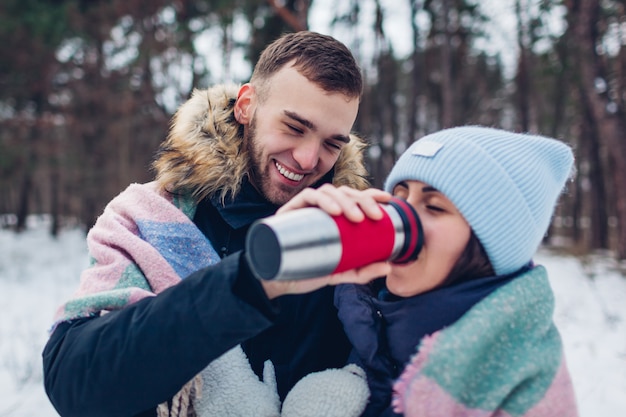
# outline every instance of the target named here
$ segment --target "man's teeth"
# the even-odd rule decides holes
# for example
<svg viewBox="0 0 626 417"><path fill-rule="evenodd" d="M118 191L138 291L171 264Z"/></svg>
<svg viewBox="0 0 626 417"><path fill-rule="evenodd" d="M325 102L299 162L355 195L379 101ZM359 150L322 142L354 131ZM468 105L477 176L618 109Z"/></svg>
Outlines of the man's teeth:
<svg viewBox="0 0 626 417"><path fill-rule="evenodd" d="M285 177L291 180L296 181L300 181L304 178L304 174L297 174L289 171L277 162L275 164L279 172Z"/></svg>

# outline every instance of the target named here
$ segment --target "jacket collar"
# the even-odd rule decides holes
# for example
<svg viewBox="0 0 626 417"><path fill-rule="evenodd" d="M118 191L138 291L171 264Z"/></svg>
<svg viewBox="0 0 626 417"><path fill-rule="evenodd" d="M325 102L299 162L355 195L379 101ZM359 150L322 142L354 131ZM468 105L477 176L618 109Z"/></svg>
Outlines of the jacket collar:
<svg viewBox="0 0 626 417"><path fill-rule="evenodd" d="M211 204L215 207L221 216L231 228L236 229L243 227L248 226L257 219L269 216L275 213L278 207L267 200L255 189L245 176L240 191L234 198L222 201L217 194L210 197Z"/></svg>
<svg viewBox="0 0 626 417"><path fill-rule="evenodd" d="M236 229L249 225L258 219L273 215L279 207L265 199L261 194L250 182L247 177L244 177L240 191L234 198L222 201L217 194L210 197L211 204L215 207L224 220L228 223L231 228ZM331 171L319 180L312 188L317 188L323 184L332 182L333 172Z"/></svg>

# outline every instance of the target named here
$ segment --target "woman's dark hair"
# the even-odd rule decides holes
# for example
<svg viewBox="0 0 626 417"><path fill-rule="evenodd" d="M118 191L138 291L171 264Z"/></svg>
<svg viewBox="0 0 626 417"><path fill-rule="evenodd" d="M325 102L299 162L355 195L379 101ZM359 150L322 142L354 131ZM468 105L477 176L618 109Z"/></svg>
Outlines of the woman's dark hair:
<svg viewBox="0 0 626 417"><path fill-rule="evenodd" d="M472 230L468 243L448 276L441 285L448 286L458 282L471 280L495 275L494 270L482 245Z"/></svg>

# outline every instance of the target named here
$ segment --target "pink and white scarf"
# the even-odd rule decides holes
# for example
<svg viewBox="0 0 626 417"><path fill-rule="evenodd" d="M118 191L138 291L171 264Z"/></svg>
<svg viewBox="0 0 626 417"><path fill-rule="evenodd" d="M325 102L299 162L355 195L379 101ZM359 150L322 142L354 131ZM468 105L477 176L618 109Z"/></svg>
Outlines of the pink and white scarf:
<svg viewBox="0 0 626 417"><path fill-rule="evenodd" d="M91 261L90 267L83 271L79 287L72 297L56 311L55 324L76 318L98 315L106 311L117 310L146 297L153 296L174 285L190 274L202 268L219 262L220 258L207 239L192 221L196 206L191 199L163 192L158 189L155 182L144 184L133 184L111 201L88 234L87 241Z"/></svg>

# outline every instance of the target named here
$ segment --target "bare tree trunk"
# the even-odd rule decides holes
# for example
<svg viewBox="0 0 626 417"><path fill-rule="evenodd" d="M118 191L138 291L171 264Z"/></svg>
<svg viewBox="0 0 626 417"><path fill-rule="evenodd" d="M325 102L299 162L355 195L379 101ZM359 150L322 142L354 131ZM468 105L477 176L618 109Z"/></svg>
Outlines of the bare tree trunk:
<svg viewBox="0 0 626 417"><path fill-rule="evenodd" d="M530 100L531 90L529 73L529 59L527 25L528 18L522 14L522 6L519 0L515 0L515 6L517 25L517 39L519 50L518 65L516 77L516 92L518 105L519 123L519 130L527 133L530 129Z"/></svg>
<svg viewBox="0 0 626 417"><path fill-rule="evenodd" d="M582 142L581 151L587 158L588 171L586 175L590 183L594 185L587 190L588 196L588 213L590 221L586 228L590 229L584 234L587 236L586 249L603 249L608 248L608 224L607 201L604 171L600 153L602 148L601 140L598 127L595 123L596 121L593 116L589 111L589 105L584 106L585 115L581 131L582 137L586 139Z"/></svg>
<svg viewBox="0 0 626 417"><path fill-rule="evenodd" d="M441 121L443 129L454 125L454 90L452 76L452 40L450 22L450 0L442 0L442 25L444 40L441 50L441 71L442 75L441 80L442 98Z"/></svg>
<svg viewBox="0 0 626 417"><path fill-rule="evenodd" d="M51 171L49 179L50 181L50 213L52 218L51 221L50 233L53 237L57 237L59 233L60 229L60 203L59 199L60 187L59 180L60 182L59 170L57 164L56 166L51 167Z"/></svg>
<svg viewBox="0 0 626 417"><path fill-rule="evenodd" d="M410 0L412 39L413 43L412 62L412 70L410 80L410 91L409 100L408 132L407 145L416 140L419 129L419 98L421 87L421 78L422 70L420 62L419 29L416 22L418 10L418 0Z"/></svg>
<svg viewBox="0 0 626 417"><path fill-rule="evenodd" d="M554 109L550 133L552 137L558 137L560 129L564 119L566 99L567 95L563 93L568 87L570 77L565 76L570 71L569 52L567 45L567 41L570 37L570 32L569 30L563 35L566 39L561 39L556 46L556 50L561 66L561 71L555 78L555 93L553 97Z"/></svg>
<svg viewBox="0 0 626 417"><path fill-rule="evenodd" d="M583 93L588 104L590 113L594 119L598 128L599 135L607 146L612 164L613 191L610 195L610 201L614 201L616 216L618 221L617 244L616 252L619 259L626 259L626 176L622 174L626 171L626 141L624 141L624 132L626 132L626 124L620 116L623 112L619 107L615 110L615 102L609 104L609 98L596 90L596 82L600 80L606 82L606 73L601 60L596 51L596 44L598 37L596 25L600 11L600 0L581 0L572 5L570 12L577 12L576 33L579 56L578 62L581 73L583 86ZM612 107L614 111L609 111Z"/></svg>
<svg viewBox="0 0 626 417"><path fill-rule="evenodd" d="M19 197L17 211L16 215L17 217L16 231L21 232L25 230L27 218L30 213L30 198L33 187L33 181L31 169L32 168L26 167L24 173L21 186L19 190Z"/></svg>
<svg viewBox="0 0 626 417"><path fill-rule="evenodd" d="M23 174L19 191L18 205L16 214L17 218L16 231L21 232L25 230L27 226L27 218L31 211L30 205L34 186L34 180L33 180L37 162L37 152L36 145L39 134L39 130L36 123L31 128L27 137L27 141L26 157L23 164Z"/></svg>
<svg viewBox="0 0 626 417"><path fill-rule="evenodd" d="M300 31L307 30L308 26L307 22L308 16L309 2L302 0L295 0L294 7L295 12L289 9L285 4L287 2L283 2L275 0L267 0L268 3L277 15L290 27L295 31Z"/></svg>

